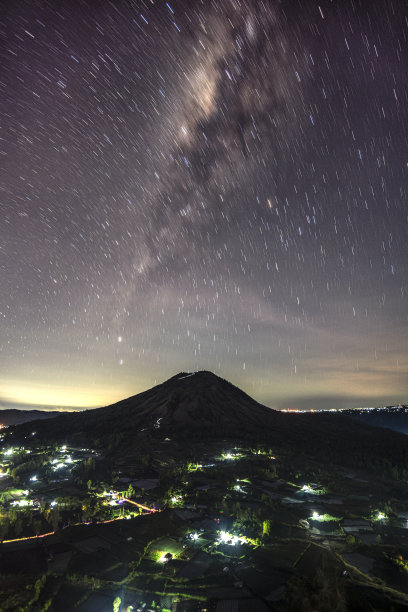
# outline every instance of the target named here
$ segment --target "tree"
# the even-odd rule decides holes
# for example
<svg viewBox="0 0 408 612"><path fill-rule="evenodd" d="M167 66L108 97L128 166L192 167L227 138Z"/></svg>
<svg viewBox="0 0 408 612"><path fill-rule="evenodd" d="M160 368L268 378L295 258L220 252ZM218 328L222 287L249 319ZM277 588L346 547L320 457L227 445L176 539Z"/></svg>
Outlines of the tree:
<svg viewBox="0 0 408 612"><path fill-rule="evenodd" d="M9 520L6 518L7 519L2 519L0 522L0 541L3 541L5 538L8 532L10 524Z"/></svg>
<svg viewBox="0 0 408 612"><path fill-rule="evenodd" d="M15 534L18 539L21 535L23 530L22 520L20 516L18 516L13 525Z"/></svg>
<svg viewBox="0 0 408 612"><path fill-rule="evenodd" d="M59 523L60 517L60 513L58 507L56 507L52 509L50 515L50 519L54 532L57 528Z"/></svg>
<svg viewBox="0 0 408 612"><path fill-rule="evenodd" d="M262 535L265 536L269 536L270 534L271 526L270 521L271 520L267 519L263 521L262 528Z"/></svg>
<svg viewBox="0 0 408 612"><path fill-rule="evenodd" d="M135 493L135 491L132 485L130 483L129 485L126 493L126 497L129 498L130 498L134 497Z"/></svg>
<svg viewBox="0 0 408 612"><path fill-rule="evenodd" d="M42 524L42 522L40 518L33 518L32 523L32 527L35 534L38 535L40 532Z"/></svg>

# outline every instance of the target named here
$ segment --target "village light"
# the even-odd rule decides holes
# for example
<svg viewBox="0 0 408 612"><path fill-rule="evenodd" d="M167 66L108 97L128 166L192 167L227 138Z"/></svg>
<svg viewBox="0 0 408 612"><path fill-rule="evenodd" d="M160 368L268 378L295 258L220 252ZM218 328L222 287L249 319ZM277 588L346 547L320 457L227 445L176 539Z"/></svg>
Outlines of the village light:
<svg viewBox="0 0 408 612"><path fill-rule="evenodd" d="M30 479L30 481L37 481L38 479L36 475L33 475Z"/></svg>
<svg viewBox="0 0 408 612"><path fill-rule="evenodd" d="M13 448L9 448L4 454L8 456L10 456L14 453L14 449Z"/></svg>
<svg viewBox="0 0 408 612"><path fill-rule="evenodd" d="M221 531L220 536L220 538L221 542L225 543L229 541L230 539L229 535L225 531Z"/></svg>
<svg viewBox="0 0 408 612"><path fill-rule="evenodd" d="M15 506L24 507L28 506L33 503L32 502L31 500L23 499L19 500L16 500L11 503L11 506Z"/></svg>
<svg viewBox="0 0 408 612"><path fill-rule="evenodd" d="M386 516L384 513L380 512L378 512L377 516L377 520L383 520L387 517Z"/></svg>
<svg viewBox="0 0 408 612"><path fill-rule="evenodd" d="M313 512L312 517L314 520L318 520L320 519L320 515L316 512Z"/></svg>
<svg viewBox="0 0 408 612"><path fill-rule="evenodd" d="M228 544L234 546L238 543L243 543L247 541L249 541L243 536L241 536L233 535L227 532L221 530L218 540L219 543Z"/></svg>
<svg viewBox="0 0 408 612"><path fill-rule="evenodd" d="M163 564L166 563L173 558L173 556L170 552L163 554L158 560L158 562Z"/></svg>

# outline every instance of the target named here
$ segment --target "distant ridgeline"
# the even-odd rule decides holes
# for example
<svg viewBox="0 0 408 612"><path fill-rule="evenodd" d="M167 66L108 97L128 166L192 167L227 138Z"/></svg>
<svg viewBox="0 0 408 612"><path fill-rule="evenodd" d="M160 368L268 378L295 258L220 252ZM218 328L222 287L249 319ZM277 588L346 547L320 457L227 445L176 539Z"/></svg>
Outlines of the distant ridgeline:
<svg viewBox="0 0 408 612"><path fill-rule="evenodd" d="M400 405L396 406L390 406L368 409L362 409L343 411L353 418L373 426L387 428L408 435L408 406L404 405Z"/></svg>
<svg viewBox="0 0 408 612"><path fill-rule="evenodd" d="M60 411L27 410L18 409L4 409L0 411L0 427L5 427L27 423L34 420L49 419L61 415Z"/></svg>
<svg viewBox="0 0 408 612"><path fill-rule="evenodd" d="M88 445L112 456L120 456L137 448L144 453L153 456L159 446L177 442L181 452L189 445L194 446L198 441L219 439L242 443L264 443L288 452L311 457L318 461L342 463L353 467L360 465L373 470L394 470L393 474L403 479L408 477L408 447L405 436L396 431L407 433L407 411L406 407L392 411L344 411L298 414L280 412L261 405L237 387L210 372L181 373L146 391L107 407L65 414L43 420L38 425L35 421L8 428L6 434L8 444L47 443L59 443L80 446ZM398 431L385 430L379 427L392 427ZM390 415L394 415L394 428L391 424Z"/></svg>

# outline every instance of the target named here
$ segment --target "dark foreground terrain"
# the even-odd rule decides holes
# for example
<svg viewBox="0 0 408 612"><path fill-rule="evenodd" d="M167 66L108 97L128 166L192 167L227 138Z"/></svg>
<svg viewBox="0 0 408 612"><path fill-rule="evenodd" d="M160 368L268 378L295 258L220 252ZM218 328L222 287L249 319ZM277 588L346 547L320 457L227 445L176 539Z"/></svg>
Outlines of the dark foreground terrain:
<svg viewBox="0 0 408 612"><path fill-rule="evenodd" d="M277 413L257 403L236 387L208 372L183 373L150 390L106 408L39 421L7 429L2 441L0 491L0 610L99 611L124 610L221 611L369 611L408 610L408 448L406 436L362 423L342 414L307 415Z"/></svg>

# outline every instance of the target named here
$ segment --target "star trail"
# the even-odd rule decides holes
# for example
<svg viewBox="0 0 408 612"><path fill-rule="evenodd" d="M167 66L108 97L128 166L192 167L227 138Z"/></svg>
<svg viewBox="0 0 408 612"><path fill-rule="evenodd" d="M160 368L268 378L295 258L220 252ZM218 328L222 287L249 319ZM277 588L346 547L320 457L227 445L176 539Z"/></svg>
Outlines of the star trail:
<svg viewBox="0 0 408 612"><path fill-rule="evenodd" d="M136 393L180 371L211 370L241 387L258 400L274 408L356 407L408 401L407 199L408 179L408 9L405 3L391 0L303 1L289 0L91 1L11 0L2 2L0 54L1 167L0 218L0 406L24 405L89 407L104 405Z"/></svg>

